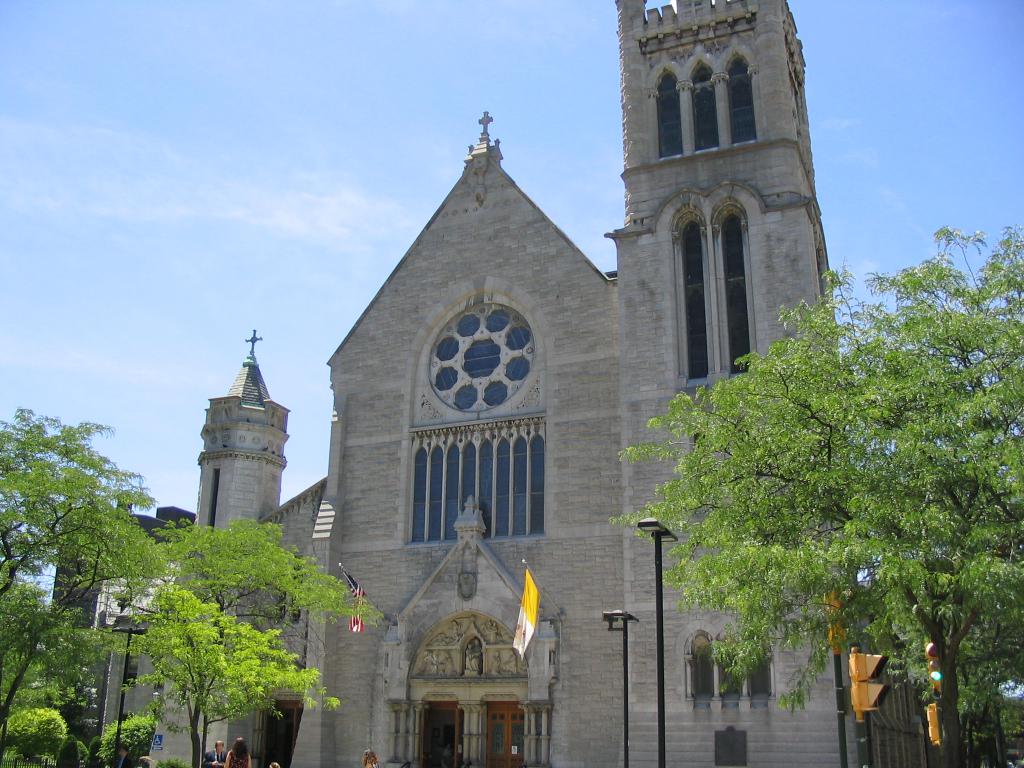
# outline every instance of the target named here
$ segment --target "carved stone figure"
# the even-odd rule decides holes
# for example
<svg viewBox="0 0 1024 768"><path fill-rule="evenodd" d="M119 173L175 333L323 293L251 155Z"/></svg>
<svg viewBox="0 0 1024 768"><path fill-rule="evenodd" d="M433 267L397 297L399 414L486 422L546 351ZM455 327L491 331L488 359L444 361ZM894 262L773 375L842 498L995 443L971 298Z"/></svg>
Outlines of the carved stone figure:
<svg viewBox="0 0 1024 768"><path fill-rule="evenodd" d="M478 676L482 673L483 653L481 643L479 639L475 638L466 645L465 653L464 676Z"/></svg>

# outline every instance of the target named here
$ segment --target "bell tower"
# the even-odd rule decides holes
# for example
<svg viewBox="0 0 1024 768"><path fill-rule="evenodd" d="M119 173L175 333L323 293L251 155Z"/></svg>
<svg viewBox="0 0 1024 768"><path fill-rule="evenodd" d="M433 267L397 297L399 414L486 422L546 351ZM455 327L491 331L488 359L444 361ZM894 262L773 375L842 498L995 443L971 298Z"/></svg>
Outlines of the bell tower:
<svg viewBox="0 0 1024 768"><path fill-rule="evenodd" d="M647 9L644 0L618 0L625 195L625 226L609 235L616 241L622 323L625 391L647 391L659 402L682 389L708 384L742 369L735 359L752 350L763 351L784 332L777 319L780 309L820 295L820 274L827 263L815 185L804 93L804 58L787 0L676 0L661 8Z"/></svg>
<svg viewBox="0 0 1024 768"><path fill-rule="evenodd" d="M287 429L288 409L272 401L254 354L255 343L262 340L254 332L248 341L252 347L226 396L211 399L202 433L204 448L199 457L201 475L197 517L197 524L223 527L235 519L257 519L279 507L282 473L287 463L282 449L288 438Z"/></svg>

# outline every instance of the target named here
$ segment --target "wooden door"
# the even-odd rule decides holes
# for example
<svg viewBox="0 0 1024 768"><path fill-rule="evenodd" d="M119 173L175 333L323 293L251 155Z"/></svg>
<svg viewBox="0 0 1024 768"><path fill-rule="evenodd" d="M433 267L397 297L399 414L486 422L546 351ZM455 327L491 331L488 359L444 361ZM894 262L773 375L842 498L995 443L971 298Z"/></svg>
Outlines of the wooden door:
<svg viewBox="0 0 1024 768"><path fill-rule="evenodd" d="M521 768L524 762L525 716L518 703L510 702L495 702L487 704L487 745L486 768Z"/></svg>

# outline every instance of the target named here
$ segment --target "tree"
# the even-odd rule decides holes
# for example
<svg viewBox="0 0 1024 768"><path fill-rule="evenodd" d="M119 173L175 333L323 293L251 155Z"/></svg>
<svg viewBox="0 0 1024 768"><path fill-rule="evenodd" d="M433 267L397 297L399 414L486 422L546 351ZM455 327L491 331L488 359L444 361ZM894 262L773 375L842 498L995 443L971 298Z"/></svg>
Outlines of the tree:
<svg viewBox="0 0 1024 768"><path fill-rule="evenodd" d="M149 753L156 729L156 720L152 715L136 713L124 719L121 726L121 741L127 747L129 755L134 759ZM112 765L117 753L115 739L117 732L117 722L108 724L104 729L98 753L105 765Z"/></svg>
<svg viewBox="0 0 1024 768"><path fill-rule="evenodd" d="M275 692L288 690L305 696L311 706L319 694L326 706L336 705L336 699L321 696L319 670L301 666L299 657L287 648L289 638L300 639L309 611L334 619L354 612L347 585L319 570L314 562L282 547L279 526L237 520L225 529L193 525L165 531L162 547L174 581L158 588L150 604L142 610L149 629L140 642L140 650L150 658L155 671L139 679L139 683L171 683L162 699L164 715L173 715L166 703L173 702L185 716L184 728L191 734L193 767L199 768L210 724L263 709L273 709ZM373 619L376 614L369 606L362 607L364 618Z"/></svg>
<svg viewBox="0 0 1024 768"><path fill-rule="evenodd" d="M79 636L88 630L79 629L82 606L98 589L115 583L129 592L145 582L151 574L150 539L131 517L130 507L151 505L139 476L121 470L92 447L92 441L109 430L96 424L64 425L54 418L38 417L29 410L18 410L12 422L0 422L0 637L0 734L0 748L2 752L7 720L19 691L29 677L69 669L47 665L55 660L67 664L71 650L84 651L86 645ZM55 574L53 594L47 594L35 586Z"/></svg>
<svg viewBox="0 0 1024 768"><path fill-rule="evenodd" d="M8 725L8 736L12 744L19 754L25 757L46 756L56 756L67 735L67 726L57 710L46 708L20 709L11 715Z"/></svg>
<svg viewBox="0 0 1024 768"><path fill-rule="evenodd" d="M726 612L735 617L729 635L716 652L734 671L749 671L771 646L810 647L809 661L792 684L788 702L799 705L828 657L827 635L830 622L840 622L923 680L923 645L928 640L938 645L944 677L941 707L945 766L958 766L963 756L958 708L966 658L1000 658L990 650L1010 647L1016 662L985 674L989 698L998 695L1001 683L1019 679L1024 597L1024 496L1021 491L1024 396L1024 241L1020 230L1008 230L976 276L955 268L953 257L982 244L982 238L945 230L938 232L939 255L917 267L869 281L872 291L888 303L866 303L853 300L848 279L835 281L835 295L783 315L794 336L775 342L766 354L745 357L745 373L673 399L666 414L650 422L667 436L659 442L627 449L627 458L673 461L676 476L658 489L658 498L628 521L652 514L683 534L667 579L682 592L682 604ZM838 610L824 596L839 595Z"/></svg>

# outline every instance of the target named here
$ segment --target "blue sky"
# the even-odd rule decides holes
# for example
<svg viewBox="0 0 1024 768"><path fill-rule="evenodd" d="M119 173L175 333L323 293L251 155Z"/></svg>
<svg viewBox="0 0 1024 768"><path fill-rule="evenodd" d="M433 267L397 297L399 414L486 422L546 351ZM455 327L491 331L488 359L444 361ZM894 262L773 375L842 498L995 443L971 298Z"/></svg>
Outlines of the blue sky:
<svg viewBox="0 0 1024 768"><path fill-rule="evenodd" d="M325 362L459 176L466 147L477 136L480 112L490 110L510 175L603 270L615 268L614 247L602 236L622 223L621 146L614 0L453 0L169 2L2 0L0 18L0 419L22 406L70 422L97 421L117 430L98 447L124 467L142 473L159 503L195 508L202 420L208 398L226 393L248 348L243 341L255 326L265 341L256 349L271 395L292 411L284 499L325 474L332 399ZM1022 168L1024 1L860 0L856 3L790 0L807 58L807 93L818 188L831 262L858 274L898 269L933 254L932 231L946 224L996 235L1005 225L1024 224L1018 181Z"/></svg>

